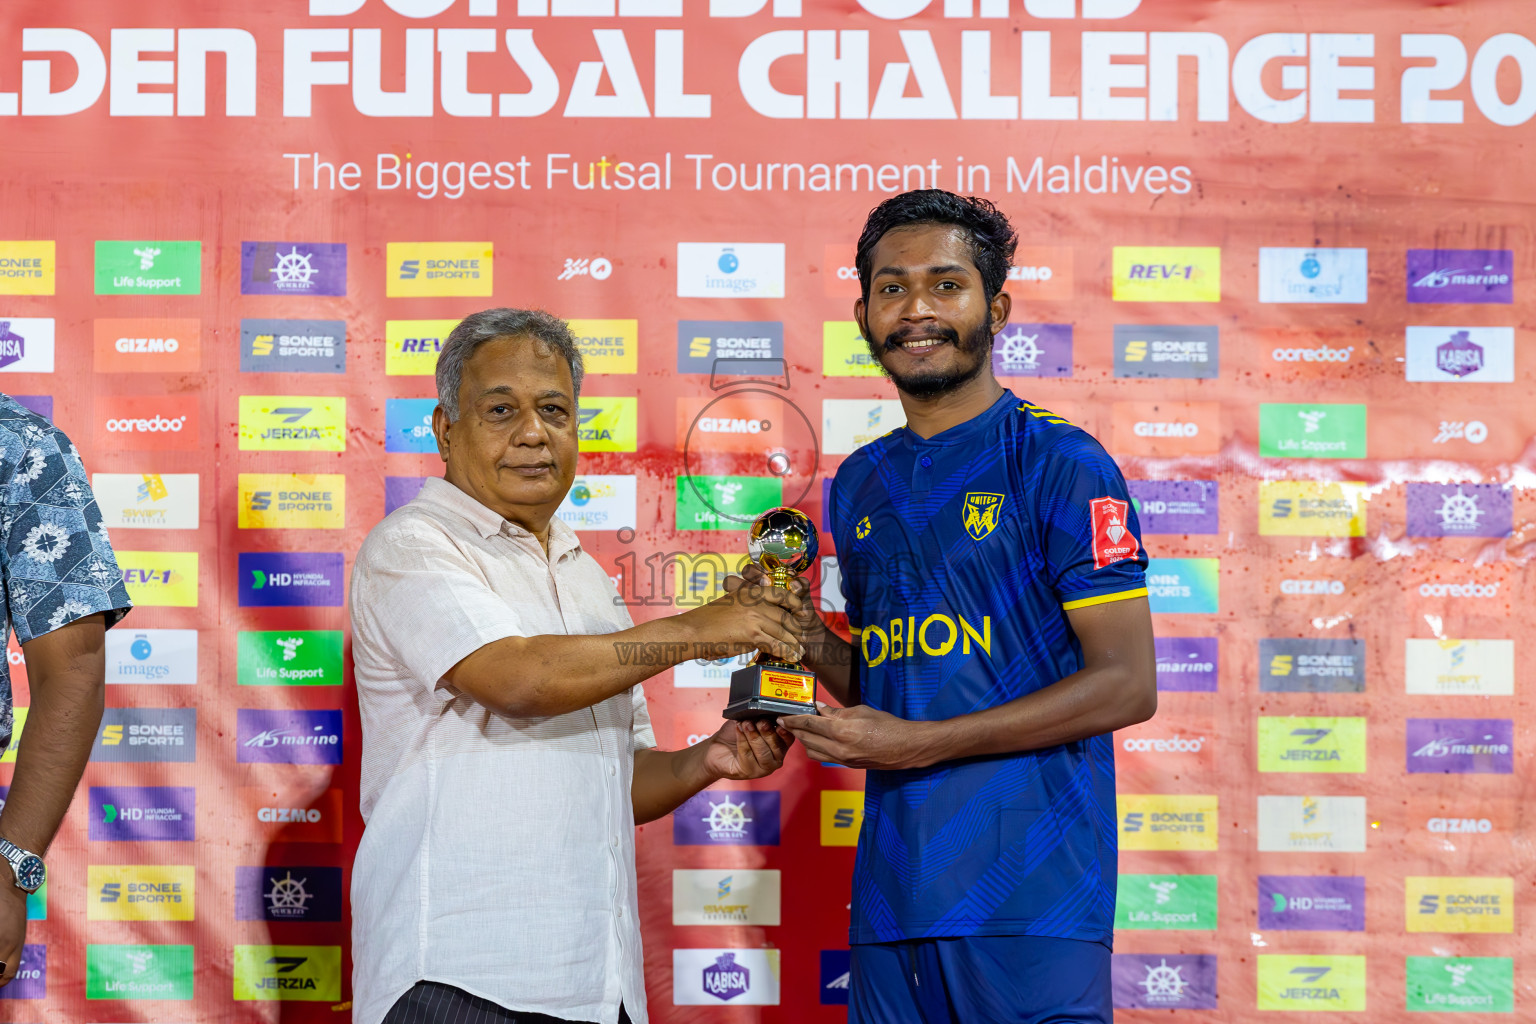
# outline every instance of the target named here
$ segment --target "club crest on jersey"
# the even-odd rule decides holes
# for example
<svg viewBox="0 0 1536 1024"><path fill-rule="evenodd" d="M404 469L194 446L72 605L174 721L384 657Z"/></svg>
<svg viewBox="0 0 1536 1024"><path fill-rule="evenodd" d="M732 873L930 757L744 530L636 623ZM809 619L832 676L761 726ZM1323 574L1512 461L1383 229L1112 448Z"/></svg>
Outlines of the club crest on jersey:
<svg viewBox="0 0 1536 1024"><path fill-rule="evenodd" d="M1089 501L1093 534L1093 550L1096 569L1101 569L1116 562L1135 557L1140 550L1138 541L1128 526L1128 503L1109 497L1102 497Z"/></svg>
<svg viewBox="0 0 1536 1024"><path fill-rule="evenodd" d="M962 510L963 519L966 530L975 540L979 541L987 537L998 525L999 515L1005 495L993 493L972 492L966 494Z"/></svg>

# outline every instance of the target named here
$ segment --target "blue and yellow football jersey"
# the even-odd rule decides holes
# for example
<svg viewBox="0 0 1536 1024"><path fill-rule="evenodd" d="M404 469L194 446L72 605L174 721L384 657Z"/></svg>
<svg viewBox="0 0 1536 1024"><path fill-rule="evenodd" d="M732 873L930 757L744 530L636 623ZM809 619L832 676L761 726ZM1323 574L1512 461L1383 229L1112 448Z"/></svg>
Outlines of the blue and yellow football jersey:
<svg viewBox="0 0 1536 1024"><path fill-rule="evenodd" d="M1144 596L1146 558L1123 476L1096 439L1059 417L1007 393L984 414L926 440L903 427L855 451L835 474L830 517L855 647L857 689L865 704L909 720L942 720L995 707L1054 683L1083 668L1082 650L1068 623L1067 609ZM856 854L851 933L852 943L969 935L1034 935L1111 942L1117 857L1112 737L1105 735L1052 748L867 774L864 820Z"/></svg>

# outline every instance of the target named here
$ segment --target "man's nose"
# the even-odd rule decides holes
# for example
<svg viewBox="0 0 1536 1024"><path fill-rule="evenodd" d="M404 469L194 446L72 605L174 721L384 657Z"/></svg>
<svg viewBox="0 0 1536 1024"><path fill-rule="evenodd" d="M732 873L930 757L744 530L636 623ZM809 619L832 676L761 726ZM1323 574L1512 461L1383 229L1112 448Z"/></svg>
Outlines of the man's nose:
<svg viewBox="0 0 1536 1024"><path fill-rule="evenodd" d="M511 436L512 443L527 446L538 446L546 444L548 439L547 426L535 410L528 410L518 417L514 424Z"/></svg>

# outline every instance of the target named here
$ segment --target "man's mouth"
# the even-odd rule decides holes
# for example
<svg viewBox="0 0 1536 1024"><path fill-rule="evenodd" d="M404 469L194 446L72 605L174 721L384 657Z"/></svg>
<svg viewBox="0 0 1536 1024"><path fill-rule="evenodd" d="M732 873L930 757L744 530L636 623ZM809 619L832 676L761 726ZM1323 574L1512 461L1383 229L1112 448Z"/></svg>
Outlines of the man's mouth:
<svg viewBox="0 0 1536 1024"><path fill-rule="evenodd" d="M520 475L533 476L552 471L554 467L553 463L541 462L539 463L510 465L505 467L511 471Z"/></svg>

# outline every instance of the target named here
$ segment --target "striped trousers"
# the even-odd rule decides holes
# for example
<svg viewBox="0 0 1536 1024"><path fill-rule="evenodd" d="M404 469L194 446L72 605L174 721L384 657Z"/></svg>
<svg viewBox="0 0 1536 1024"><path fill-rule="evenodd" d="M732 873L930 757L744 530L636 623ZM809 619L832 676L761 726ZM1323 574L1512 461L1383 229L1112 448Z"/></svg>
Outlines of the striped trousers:
<svg viewBox="0 0 1536 1024"><path fill-rule="evenodd" d="M542 1014L512 1011L493 1002L470 994L452 986L435 982L419 981L394 1004L384 1018L384 1024L579 1024ZM631 1024L628 1014L621 1008L619 1024Z"/></svg>

